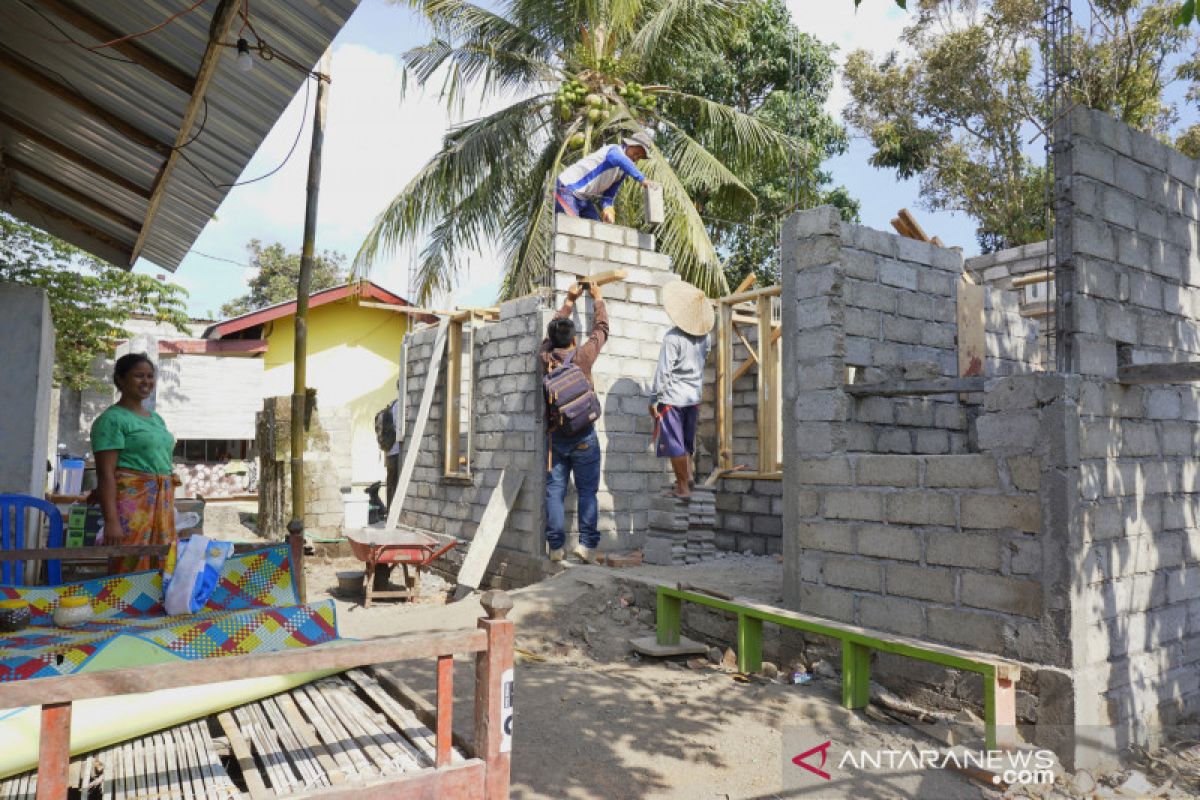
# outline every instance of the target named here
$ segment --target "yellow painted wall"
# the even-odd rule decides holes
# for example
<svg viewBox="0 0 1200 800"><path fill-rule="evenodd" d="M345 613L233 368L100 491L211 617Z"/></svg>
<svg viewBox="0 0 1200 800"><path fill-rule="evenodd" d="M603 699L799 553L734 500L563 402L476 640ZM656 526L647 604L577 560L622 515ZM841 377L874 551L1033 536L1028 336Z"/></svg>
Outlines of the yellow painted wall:
<svg viewBox="0 0 1200 800"><path fill-rule="evenodd" d="M339 407L348 409L351 419L352 481L358 485L384 479L383 456L376 443L374 429L374 414L395 398L401 348L407 320L406 315L378 309L360 307L353 298L309 309L307 383L317 391L318 410ZM268 323L264 334L269 346L264 358L263 392L265 396L280 396L292 394L293 380L294 317L290 316Z"/></svg>

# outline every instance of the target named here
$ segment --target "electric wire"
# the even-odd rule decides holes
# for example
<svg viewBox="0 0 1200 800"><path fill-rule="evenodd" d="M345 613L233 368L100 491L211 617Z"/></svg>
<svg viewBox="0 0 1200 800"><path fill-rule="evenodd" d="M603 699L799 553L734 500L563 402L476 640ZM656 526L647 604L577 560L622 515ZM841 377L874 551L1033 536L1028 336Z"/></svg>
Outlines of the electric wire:
<svg viewBox="0 0 1200 800"><path fill-rule="evenodd" d="M106 42L89 47L90 50L96 50L106 48L127 41L142 37L159 30L183 16L194 11L202 5L206 0L198 0L190 6L177 12L161 22L145 30L136 33L128 34Z"/></svg>
<svg viewBox="0 0 1200 800"><path fill-rule="evenodd" d="M49 25L57 31L64 39L54 39L30 28L25 28L39 37L49 42L57 44L69 44L109 60L136 66L136 62L123 57L94 51L87 45L74 38L48 15L35 5L25 0L21 0L22 5L39 16Z"/></svg>

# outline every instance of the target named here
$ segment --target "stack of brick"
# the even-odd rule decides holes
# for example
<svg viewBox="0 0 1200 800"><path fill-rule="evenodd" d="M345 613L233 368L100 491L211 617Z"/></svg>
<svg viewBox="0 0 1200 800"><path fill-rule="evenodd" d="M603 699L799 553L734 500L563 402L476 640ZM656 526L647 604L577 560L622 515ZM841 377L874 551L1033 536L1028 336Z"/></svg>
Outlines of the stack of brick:
<svg viewBox="0 0 1200 800"><path fill-rule="evenodd" d="M695 488L690 499L681 499L663 492L651 499L646 543L643 548L643 562L658 565L678 565L693 564L714 559L716 551L714 526L716 522L715 495L710 489Z"/></svg>

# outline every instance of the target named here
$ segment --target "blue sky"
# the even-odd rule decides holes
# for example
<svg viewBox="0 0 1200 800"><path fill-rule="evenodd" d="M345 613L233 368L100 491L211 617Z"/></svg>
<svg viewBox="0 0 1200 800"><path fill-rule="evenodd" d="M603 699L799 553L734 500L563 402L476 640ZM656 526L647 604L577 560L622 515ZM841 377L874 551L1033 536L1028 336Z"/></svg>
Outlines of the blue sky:
<svg viewBox="0 0 1200 800"><path fill-rule="evenodd" d="M331 89L316 247L340 251L352 257L375 216L438 148L449 119L434 95L411 92L402 98L399 53L425 40L426 28L410 10L378 0L365 0L334 42ZM303 89L285 112L243 173L242 180L263 174L282 163L303 124L295 154L279 172L265 181L233 189L172 278L190 292L189 309L194 316L205 316L244 291L252 271L246 267L246 244L252 237L298 250L301 239L311 113L305 113ZM872 150L867 142L856 138L847 153L826 163L836 182L846 186L862 205L862 222L872 227L890 230L889 221L901 207L913 209L929 234L976 253L972 223L962 215L919 210L917 181L898 181L892 172L874 169L866 163ZM894 48L908 16L890 0L864 0L856 13L850 0L787 0L799 28L839 47L838 60L857 47L881 53ZM499 284L499 263L493 254L477 257L449 302L465 305L491 304ZM390 289L405 295L411 251L402 251L373 268L372 279ZM830 100L830 109L839 115L846 97L839 84ZM471 118L487 111L488 107L468 104L465 115ZM162 273L156 266L142 261L137 271Z"/></svg>

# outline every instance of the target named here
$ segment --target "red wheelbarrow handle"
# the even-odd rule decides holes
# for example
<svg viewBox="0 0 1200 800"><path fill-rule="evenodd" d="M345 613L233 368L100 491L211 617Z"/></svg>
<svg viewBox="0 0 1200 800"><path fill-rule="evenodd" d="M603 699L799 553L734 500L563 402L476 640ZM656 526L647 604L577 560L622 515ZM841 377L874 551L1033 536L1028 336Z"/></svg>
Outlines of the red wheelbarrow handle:
<svg viewBox="0 0 1200 800"><path fill-rule="evenodd" d="M452 549L459 543L456 539L435 551L425 559L424 564L429 564Z"/></svg>

